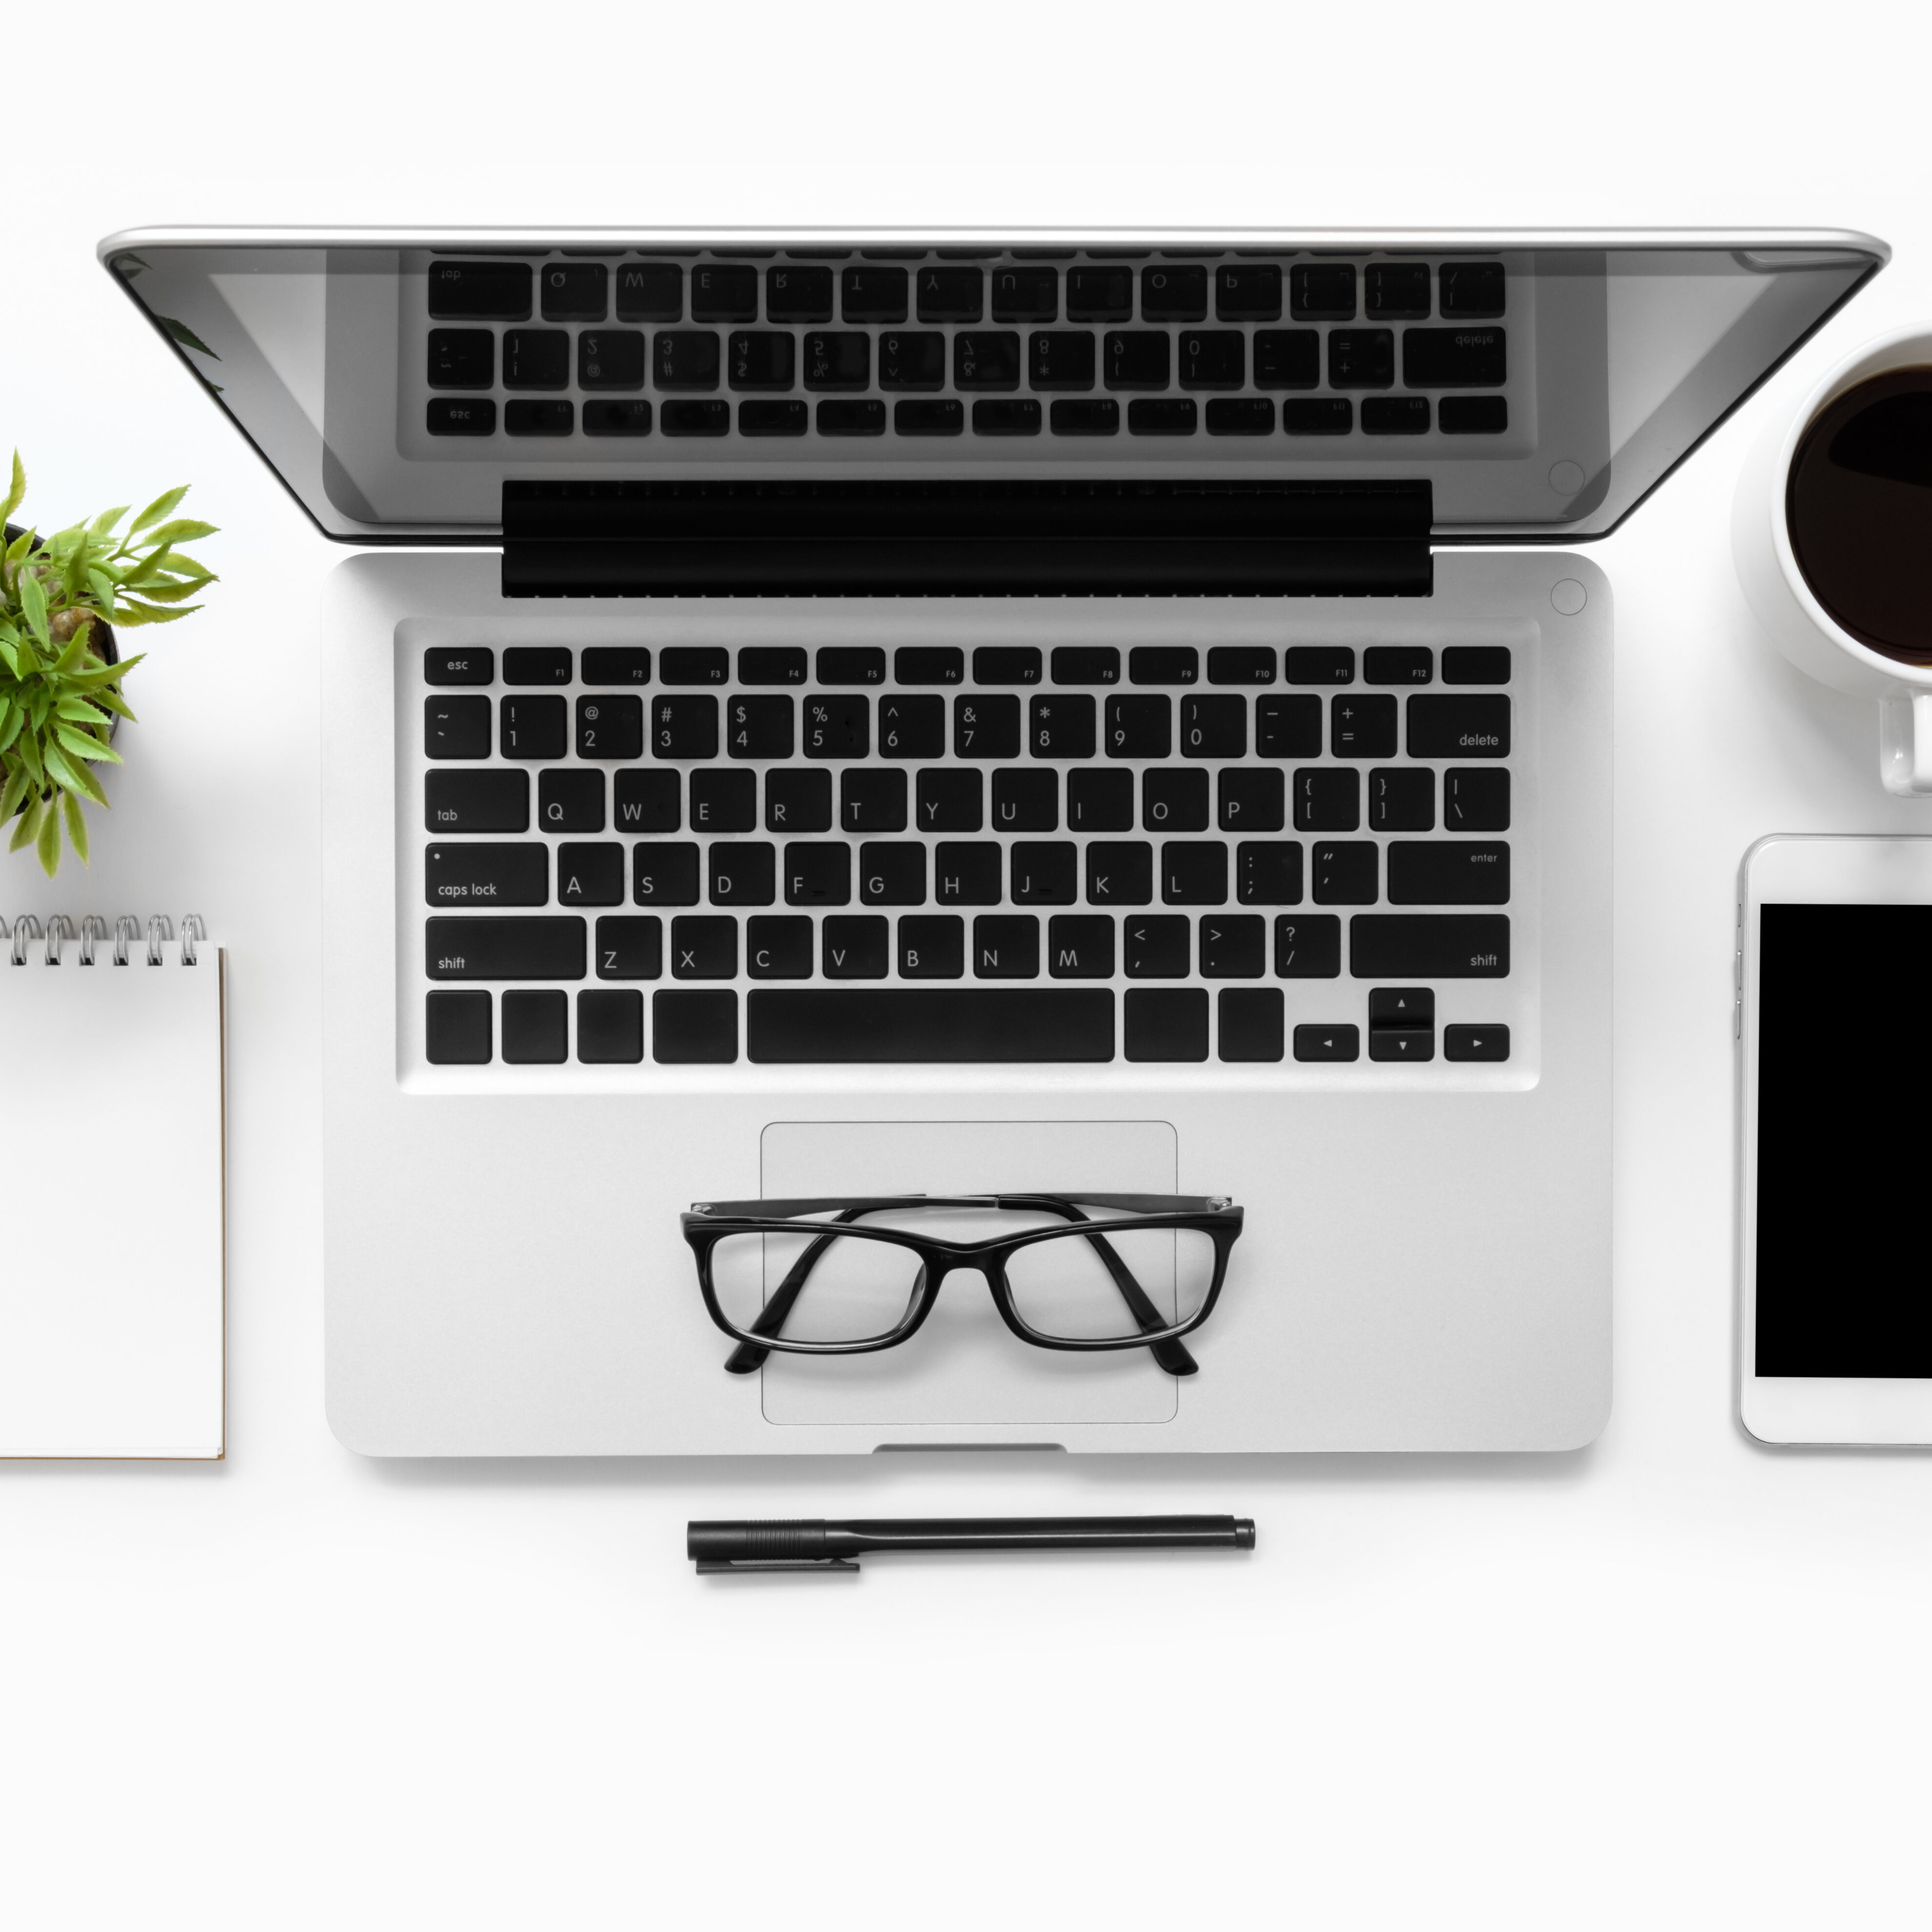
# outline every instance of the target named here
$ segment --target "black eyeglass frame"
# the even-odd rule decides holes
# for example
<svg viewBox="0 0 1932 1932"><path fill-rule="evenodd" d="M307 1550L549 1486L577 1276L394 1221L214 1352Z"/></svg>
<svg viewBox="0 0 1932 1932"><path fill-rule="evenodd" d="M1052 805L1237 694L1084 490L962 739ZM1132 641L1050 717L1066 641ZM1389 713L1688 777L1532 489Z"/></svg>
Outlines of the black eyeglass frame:
<svg viewBox="0 0 1932 1932"><path fill-rule="evenodd" d="M896 1196L700 1203L680 1217L681 1230L695 1258L701 1292L713 1323L740 1345L725 1365L729 1373L752 1373L771 1352L838 1356L880 1352L902 1344L919 1330L930 1314L947 1274L962 1269L980 1274L1007 1328L1028 1345L1067 1352L1100 1352L1147 1346L1170 1374L1192 1374L1198 1366L1180 1339L1202 1325L1216 1305L1232 1246L1244 1227L1244 1210L1223 1197L1030 1193L953 1196ZM913 1250L921 1262L904 1318L889 1333L852 1342L790 1340L778 1333L820 1256L837 1239L872 1240ZM1020 1316L1005 1274L1005 1262L1018 1249L1070 1238L1090 1240L1143 1331L1137 1336L1090 1339L1049 1336L1035 1330ZM1214 1275L1198 1308L1184 1321L1162 1324L1154 1304L1105 1237L1108 1233L1165 1229L1198 1231L1209 1236L1214 1249ZM722 1308L713 1282L712 1256L720 1240L745 1234L799 1234L824 1230L794 1264L751 1327L734 1324ZM1059 1214L1068 1223L971 1241L944 1240L904 1229L864 1227L857 1217L873 1212L968 1208ZM1116 1211L1120 1218L1094 1220L1082 1205ZM806 1218L829 1213L837 1217L829 1222Z"/></svg>

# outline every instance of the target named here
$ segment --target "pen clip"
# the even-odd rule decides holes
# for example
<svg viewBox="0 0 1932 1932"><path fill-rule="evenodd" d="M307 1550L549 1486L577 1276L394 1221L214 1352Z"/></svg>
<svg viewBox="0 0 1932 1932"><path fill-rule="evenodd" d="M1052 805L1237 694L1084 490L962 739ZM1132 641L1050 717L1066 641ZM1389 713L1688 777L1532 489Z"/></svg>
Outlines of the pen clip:
<svg viewBox="0 0 1932 1932"><path fill-rule="evenodd" d="M698 1574L789 1571L857 1572L860 1566L854 1561L836 1558L779 1558L697 1559L695 1566Z"/></svg>

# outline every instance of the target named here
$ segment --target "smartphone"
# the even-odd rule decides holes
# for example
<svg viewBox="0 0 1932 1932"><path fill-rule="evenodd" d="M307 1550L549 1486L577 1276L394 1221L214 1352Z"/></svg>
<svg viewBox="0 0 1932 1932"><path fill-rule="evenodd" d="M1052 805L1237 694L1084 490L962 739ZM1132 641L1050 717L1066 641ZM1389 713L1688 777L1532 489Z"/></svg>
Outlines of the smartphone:
<svg viewBox="0 0 1932 1932"><path fill-rule="evenodd" d="M1932 838L1773 836L1752 846L1740 871L1736 986L1740 1093L1741 1420L1753 1436L1769 1444L1932 1444L1932 1028L1921 1024L1916 988L1923 976L1932 990Z"/></svg>

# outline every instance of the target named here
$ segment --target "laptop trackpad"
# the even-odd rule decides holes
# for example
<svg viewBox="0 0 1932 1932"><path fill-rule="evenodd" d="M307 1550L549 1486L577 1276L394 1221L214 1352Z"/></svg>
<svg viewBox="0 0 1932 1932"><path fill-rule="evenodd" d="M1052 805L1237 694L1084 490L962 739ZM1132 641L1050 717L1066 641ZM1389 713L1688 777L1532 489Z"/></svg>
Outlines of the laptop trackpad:
<svg viewBox="0 0 1932 1932"><path fill-rule="evenodd" d="M927 1323L904 1345L874 1354L844 1358L772 1354L762 1372L763 1414L772 1424L893 1425L1162 1422L1176 1414L1178 1384L1142 1348L1076 1354L1024 1344L1004 1326L981 1276L962 1270L948 1276ZM761 1193L768 1198L887 1193L950 1194L1088 1189L1110 1193L1177 1192L1178 1148L1174 1129L1163 1121L896 1123L776 1123L761 1138Z"/></svg>

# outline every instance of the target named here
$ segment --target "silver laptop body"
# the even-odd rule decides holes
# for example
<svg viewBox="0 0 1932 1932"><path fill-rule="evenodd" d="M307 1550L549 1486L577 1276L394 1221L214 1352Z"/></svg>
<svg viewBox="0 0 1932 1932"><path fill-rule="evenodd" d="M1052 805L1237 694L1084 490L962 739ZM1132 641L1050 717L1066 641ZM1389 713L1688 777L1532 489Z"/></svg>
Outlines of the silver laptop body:
<svg viewBox="0 0 1932 1932"><path fill-rule="evenodd" d="M359 548L333 574L322 620L328 1410L344 1442L376 1455L828 1454L953 1444L1117 1451L1564 1449L1595 1436L1610 1405L1612 592L1571 544L1605 534L1886 260L1884 244L1851 234L149 230L110 237L100 257L327 536ZM1141 1349L1072 1354L1024 1346L965 1274L903 1346L844 1358L781 1354L740 1376L702 1302L680 1213L720 1198L1081 1191L1226 1196L1246 1210L1223 1293L1178 1378Z"/></svg>

